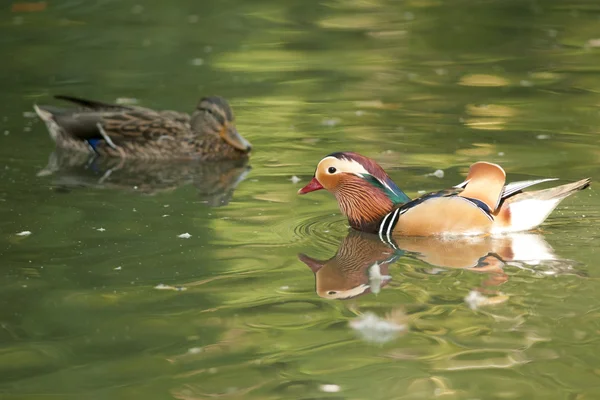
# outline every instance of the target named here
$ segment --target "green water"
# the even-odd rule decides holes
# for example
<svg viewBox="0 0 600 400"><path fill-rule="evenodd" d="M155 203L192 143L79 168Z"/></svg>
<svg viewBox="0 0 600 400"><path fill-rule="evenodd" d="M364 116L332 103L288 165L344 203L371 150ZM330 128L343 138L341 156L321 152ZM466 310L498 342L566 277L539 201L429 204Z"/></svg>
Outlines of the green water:
<svg viewBox="0 0 600 400"><path fill-rule="evenodd" d="M474 243L401 242L397 253L370 238L351 234L332 197L323 191L297 197L296 191L312 177L316 163L330 151L353 150L376 159L411 197L462 182L470 163L481 159L502 164L510 181L558 176L564 183L585 177L600 178L600 6L597 1L471 1L297 1L50 1L42 12L12 12L7 3L0 12L0 49L3 53L0 129L0 398L5 399L403 399L600 399L599 199L594 188L567 198L537 232L498 242L487 239ZM61 93L108 101L130 98L145 106L191 111L200 96L217 93L231 100L240 133L253 143L255 150L248 165L215 166L79 164L72 160L54 159L61 168L46 172L53 145L43 124L30 115L33 103L55 104L52 95ZM366 292L346 300L328 299L354 287L359 292ZM457 268L475 265L480 257L489 262L487 269ZM442 179L430 174L443 169Z"/></svg>

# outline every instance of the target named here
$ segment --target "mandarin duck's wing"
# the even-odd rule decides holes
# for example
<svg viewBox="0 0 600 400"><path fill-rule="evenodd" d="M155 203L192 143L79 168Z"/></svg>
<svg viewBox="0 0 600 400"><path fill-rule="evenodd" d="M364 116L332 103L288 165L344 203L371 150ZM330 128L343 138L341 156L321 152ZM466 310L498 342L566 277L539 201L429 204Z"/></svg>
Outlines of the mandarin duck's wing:
<svg viewBox="0 0 600 400"><path fill-rule="evenodd" d="M543 179L513 182L505 185L505 186L502 192L502 199L507 198L514 194L518 193L524 189L540 183L551 181L558 180L558 178L547 178Z"/></svg>
<svg viewBox="0 0 600 400"><path fill-rule="evenodd" d="M389 237L393 234L411 236L427 236L447 234L479 234L488 232L494 219L493 214L501 199L505 176L504 170L498 165L485 162L478 162L471 166L466 180L453 188L425 195L393 210L384 217L378 227L378 234L383 238Z"/></svg>
<svg viewBox="0 0 600 400"><path fill-rule="evenodd" d="M491 212L495 211L501 201L504 188L506 175L504 170L499 165L486 162L478 162L471 165L466 180L457 187L462 187L465 189L457 195L464 198L473 199L483 203L489 208Z"/></svg>

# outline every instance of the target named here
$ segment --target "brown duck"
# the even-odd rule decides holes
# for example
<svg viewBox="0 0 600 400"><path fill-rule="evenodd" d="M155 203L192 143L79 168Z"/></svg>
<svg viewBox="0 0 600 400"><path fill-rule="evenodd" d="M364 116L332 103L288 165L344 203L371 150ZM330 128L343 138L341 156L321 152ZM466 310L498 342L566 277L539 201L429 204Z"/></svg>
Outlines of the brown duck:
<svg viewBox="0 0 600 400"><path fill-rule="evenodd" d="M202 98L191 115L175 111L167 110L156 111L145 107L112 104L62 95L54 97L79 105L78 109L65 109L52 106L34 106L35 111L45 123L53 140L59 148L81 151L108 157L132 158L149 160L168 159L194 159L206 161L241 159L248 156L252 145L237 132L231 107L223 97L213 96Z"/></svg>

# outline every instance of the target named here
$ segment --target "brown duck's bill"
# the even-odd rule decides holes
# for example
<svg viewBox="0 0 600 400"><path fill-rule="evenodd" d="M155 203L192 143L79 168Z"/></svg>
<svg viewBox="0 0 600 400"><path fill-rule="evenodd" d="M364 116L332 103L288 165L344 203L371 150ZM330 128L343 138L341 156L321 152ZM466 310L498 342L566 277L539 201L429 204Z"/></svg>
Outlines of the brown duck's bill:
<svg viewBox="0 0 600 400"><path fill-rule="evenodd" d="M252 148L251 143L239 134L237 130L234 126L230 126L224 129L221 135L225 141L235 148L241 151L245 152L249 152Z"/></svg>
<svg viewBox="0 0 600 400"><path fill-rule="evenodd" d="M318 190L323 189L323 187L320 183L316 178L313 178L308 184L298 191L298 194L304 194Z"/></svg>

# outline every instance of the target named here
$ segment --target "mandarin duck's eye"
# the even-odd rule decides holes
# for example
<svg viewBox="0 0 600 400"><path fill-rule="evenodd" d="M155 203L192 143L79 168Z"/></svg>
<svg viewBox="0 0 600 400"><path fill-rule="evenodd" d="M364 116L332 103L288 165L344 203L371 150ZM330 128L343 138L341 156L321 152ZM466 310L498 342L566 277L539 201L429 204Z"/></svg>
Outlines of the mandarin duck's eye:
<svg viewBox="0 0 600 400"><path fill-rule="evenodd" d="M337 171L335 167L329 167L328 169L328 173L333 174Z"/></svg>

